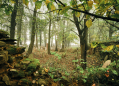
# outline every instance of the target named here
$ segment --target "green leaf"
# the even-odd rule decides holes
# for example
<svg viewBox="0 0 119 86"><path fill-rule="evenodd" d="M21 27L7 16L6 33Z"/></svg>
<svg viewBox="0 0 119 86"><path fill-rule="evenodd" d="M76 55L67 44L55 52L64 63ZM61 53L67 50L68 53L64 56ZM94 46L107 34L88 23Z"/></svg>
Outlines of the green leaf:
<svg viewBox="0 0 119 86"><path fill-rule="evenodd" d="M86 83L86 79L82 79L84 83Z"/></svg>
<svg viewBox="0 0 119 86"><path fill-rule="evenodd" d="M66 77L64 76L61 77L64 79L66 79Z"/></svg>
<svg viewBox="0 0 119 86"><path fill-rule="evenodd" d="M59 55L58 57L59 61L61 58Z"/></svg>
<svg viewBox="0 0 119 86"><path fill-rule="evenodd" d="M42 5L42 1L36 1L35 3L36 9L40 9Z"/></svg>
<svg viewBox="0 0 119 86"><path fill-rule="evenodd" d="M100 48L105 48L108 47L103 44L99 45L102 47Z"/></svg>
<svg viewBox="0 0 119 86"><path fill-rule="evenodd" d="M69 10L70 6L65 6L65 8L64 6L60 12L61 15L65 13Z"/></svg>
<svg viewBox="0 0 119 86"><path fill-rule="evenodd" d="M113 74L118 75L118 74L116 70L112 70Z"/></svg>
<svg viewBox="0 0 119 86"><path fill-rule="evenodd" d="M72 60L72 62L78 62L78 58L77 60Z"/></svg>

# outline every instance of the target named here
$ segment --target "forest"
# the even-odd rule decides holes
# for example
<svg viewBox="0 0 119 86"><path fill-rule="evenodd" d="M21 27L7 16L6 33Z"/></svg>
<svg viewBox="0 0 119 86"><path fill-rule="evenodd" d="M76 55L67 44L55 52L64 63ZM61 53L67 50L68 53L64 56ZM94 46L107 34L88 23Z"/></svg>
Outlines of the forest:
<svg viewBox="0 0 119 86"><path fill-rule="evenodd" d="M119 86L119 30L119 0L0 0L0 86Z"/></svg>

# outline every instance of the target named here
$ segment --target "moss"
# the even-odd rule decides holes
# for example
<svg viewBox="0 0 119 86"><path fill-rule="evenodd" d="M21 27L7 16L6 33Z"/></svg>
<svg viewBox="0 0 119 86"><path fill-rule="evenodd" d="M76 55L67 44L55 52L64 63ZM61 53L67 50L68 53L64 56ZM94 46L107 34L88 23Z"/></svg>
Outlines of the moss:
<svg viewBox="0 0 119 86"><path fill-rule="evenodd" d="M29 86L30 85L31 86L32 84L32 82L28 79L20 79L20 81L19 81L21 85L22 86Z"/></svg>
<svg viewBox="0 0 119 86"><path fill-rule="evenodd" d="M25 77L25 75L24 71L21 71L20 69L18 76L19 77Z"/></svg>

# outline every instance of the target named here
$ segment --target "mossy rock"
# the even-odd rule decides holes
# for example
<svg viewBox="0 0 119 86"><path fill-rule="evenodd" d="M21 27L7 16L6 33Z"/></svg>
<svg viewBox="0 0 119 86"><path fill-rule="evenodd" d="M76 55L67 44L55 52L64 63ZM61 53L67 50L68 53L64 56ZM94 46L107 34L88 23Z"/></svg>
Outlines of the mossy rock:
<svg viewBox="0 0 119 86"><path fill-rule="evenodd" d="M12 58L12 57L8 55L8 61L6 62L11 63L13 63L14 58Z"/></svg>
<svg viewBox="0 0 119 86"><path fill-rule="evenodd" d="M20 68L20 64L16 63L15 66L15 68Z"/></svg>
<svg viewBox="0 0 119 86"><path fill-rule="evenodd" d="M16 69L10 69L9 73L8 73L10 77L14 78L18 77L18 75L19 71Z"/></svg>
<svg viewBox="0 0 119 86"><path fill-rule="evenodd" d="M18 85L23 86L31 86L32 84L32 82L28 79L20 79L18 83Z"/></svg>
<svg viewBox="0 0 119 86"><path fill-rule="evenodd" d="M33 60L29 58L25 58L25 59L22 60L24 61L31 61Z"/></svg>
<svg viewBox="0 0 119 86"><path fill-rule="evenodd" d="M33 72L31 71L27 71L29 72L25 72L26 77L27 76L31 76L32 73L33 75Z"/></svg>
<svg viewBox="0 0 119 86"><path fill-rule="evenodd" d="M30 71L35 71L37 66L35 63L30 63L27 67L27 69L25 70Z"/></svg>
<svg viewBox="0 0 119 86"><path fill-rule="evenodd" d="M33 62L32 62L28 65L26 70L29 71L36 71L37 68L40 67L40 63L38 59L33 59Z"/></svg>
<svg viewBox="0 0 119 86"><path fill-rule="evenodd" d="M26 76L25 75L24 71L20 70L18 74L18 77L22 78Z"/></svg>

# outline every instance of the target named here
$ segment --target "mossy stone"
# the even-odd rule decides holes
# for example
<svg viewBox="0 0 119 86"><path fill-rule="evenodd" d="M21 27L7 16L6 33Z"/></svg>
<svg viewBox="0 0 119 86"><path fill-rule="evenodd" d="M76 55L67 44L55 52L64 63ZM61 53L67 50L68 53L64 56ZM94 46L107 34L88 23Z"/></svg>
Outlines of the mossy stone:
<svg viewBox="0 0 119 86"><path fill-rule="evenodd" d="M25 86L31 86L32 84L32 82L28 79L20 79L19 83L18 84L18 85Z"/></svg>

